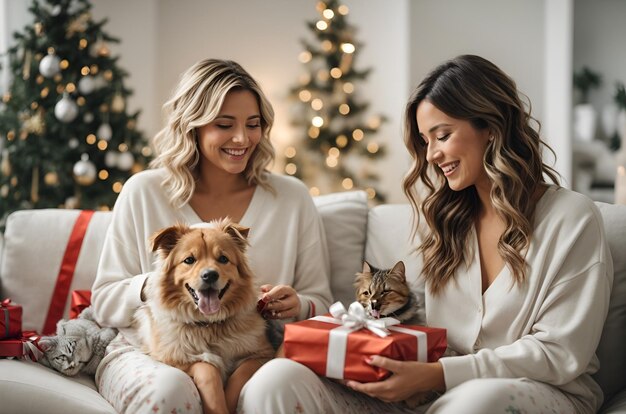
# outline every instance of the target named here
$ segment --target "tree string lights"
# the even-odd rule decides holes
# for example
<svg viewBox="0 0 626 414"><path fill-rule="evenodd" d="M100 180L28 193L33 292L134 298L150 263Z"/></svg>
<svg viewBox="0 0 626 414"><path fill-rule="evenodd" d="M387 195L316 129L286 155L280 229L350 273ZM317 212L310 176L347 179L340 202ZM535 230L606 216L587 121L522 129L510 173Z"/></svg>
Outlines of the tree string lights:
<svg viewBox="0 0 626 414"><path fill-rule="evenodd" d="M301 41L305 50L300 53L299 60L306 66L306 72L301 77L298 85L291 90L292 96L300 103L294 107L293 124L303 129L306 136L306 143L301 149L291 145L285 149L284 155L286 159L285 172L300 178L309 185L312 194L360 188L367 191L369 198L384 202L384 195L375 187L379 177L371 168L371 161L384 155L384 147L376 142L374 136L386 118L380 115L372 115L365 121L368 104L359 101L355 83L367 79L370 69L360 70L354 67L360 45L354 40L355 28L347 22L348 7L335 0L318 1L316 8L320 15L319 19L307 24L319 43L315 45L306 40ZM361 158L365 156L366 162Z"/></svg>

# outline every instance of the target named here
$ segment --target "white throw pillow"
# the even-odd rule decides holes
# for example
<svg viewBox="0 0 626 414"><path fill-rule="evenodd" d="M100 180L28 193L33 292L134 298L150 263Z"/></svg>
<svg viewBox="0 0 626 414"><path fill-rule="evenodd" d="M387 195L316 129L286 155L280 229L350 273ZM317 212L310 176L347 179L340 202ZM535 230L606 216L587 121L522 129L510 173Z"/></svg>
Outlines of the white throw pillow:
<svg viewBox="0 0 626 414"><path fill-rule="evenodd" d="M421 255L417 255L414 251L419 239L411 240L412 211L409 204L384 204L372 208L369 213L367 231L367 240L365 252L365 259L373 266L383 269L391 268L397 261L404 260L407 280L412 290L417 294L421 309L424 310L424 282L418 277L421 273L422 263Z"/></svg>
<svg viewBox="0 0 626 414"><path fill-rule="evenodd" d="M68 241L79 214L80 210L43 209L17 211L8 217L4 238L3 260L0 264L0 273L2 277L2 295L23 306L23 330L35 330L41 333L47 314ZM110 221L112 212L95 212L87 227L64 309L63 318L69 318L70 294L72 290L90 290L94 280L105 233Z"/></svg>
<svg viewBox="0 0 626 414"><path fill-rule="evenodd" d="M363 254L365 246L368 210L367 195L364 191L351 191L314 197L314 201L322 218L325 230L329 253L331 268L331 289L334 299L342 302L346 306L355 300L353 284L355 275L362 267Z"/></svg>

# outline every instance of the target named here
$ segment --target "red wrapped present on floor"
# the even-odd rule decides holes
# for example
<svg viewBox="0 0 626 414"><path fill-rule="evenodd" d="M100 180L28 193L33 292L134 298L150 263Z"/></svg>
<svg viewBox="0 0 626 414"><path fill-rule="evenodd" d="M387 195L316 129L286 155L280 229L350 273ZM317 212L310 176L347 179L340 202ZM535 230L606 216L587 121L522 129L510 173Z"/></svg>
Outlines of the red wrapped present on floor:
<svg viewBox="0 0 626 414"><path fill-rule="evenodd" d="M69 314L70 319L77 318L80 313L86 308L90 306L91 302L91 290L73 290L71 294L71 304Z"/></svg>
<svg viewBox="0 0 626 414"><path fill-rule="evenodd" d="M12 339L6 339L0 340L0 358L7 357L14 358L29 359L33 361L37 361L42 356L43 352L39 349L38 344L40 337L35 331L24 331L20 338Z"/></svg>
<svg viewBox="0 0 626 414"><path fill-rule="evenodd" d="M367 317L363 308L358 302L354 302L347 312L341 303L337 302L330 307L331 316L317 316L307 320L285 325L284 340L284 352L286 357L307 366L319 375L339 379L350 379L362 382L372 382L382 380L391 374L388 370L368 364L366 360L369 356L380 355L397 360L412 361L435 362L445 351L447 346L446 329L408 325L402 325L394 318L371 319Z"/></svg>
<svg viewBox="0 0 626 414"><path fill-rule="evenodd" d="M0 302L0 339L11 338L19 338L22 333L22 307L14 303L11 303L11 299L6 299Z"/></svg>

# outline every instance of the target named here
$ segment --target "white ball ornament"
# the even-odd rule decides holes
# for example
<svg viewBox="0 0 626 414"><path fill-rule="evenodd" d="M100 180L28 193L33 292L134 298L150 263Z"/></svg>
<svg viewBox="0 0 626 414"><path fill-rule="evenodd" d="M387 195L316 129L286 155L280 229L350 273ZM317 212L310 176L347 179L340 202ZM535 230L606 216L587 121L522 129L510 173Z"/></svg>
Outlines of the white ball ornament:
<svg viewBox="0 0 626 414"><path fill-rule="evenodd" d="M78 88L79 92L83 95L88 95L90 94L96 89L97 85L96 79L92 76L84 76L79 80L78 84Z"/></svg>
<svg viewBox="0 0 626 414"><path fill-rule="evenodd" d="M115 151L107 151L105 155L104 162L106 166L110 168L114 168L117 166L119 153Z"/></svg>
<svg viewBox="0 0 626 414"><path fill-rule="evenodd" d="M60 58L53 53L51 53L41 59L39 66L39 70L42 75L47 78L51 78L60 72L61 68L60 67Z"/></svg>
<svg viewBox="0 0 626 414"><path fill-rule="evenodd" d="M128 152L123 152L119 154L117 161L117 165L118 169L124 171L128 171L133 167L134 163L134 157L131 152L126 151Z"/></svg>
<svg viewBox="0 0 626 414"><path fill-rule="evenodd" d="M73 121L77 117L79 110L77 105L66 92L63 97L55 106L54 113L56 118L60 121L64 123L68 123Z"/></svg>
<svg viewBox="0 0 626 414"><path fill-rule="evenodd" d="M65 202L65 208L68 209L75 209L79 208L80 205L78 197L75 196L71 196L67 198Z"/></svg>
<svg viewBox="0 0 626 414"><path fill-rule="evenodd" d="M92 113L88 112L83 116L83 121L86 123L91 123L94 119L94 115Z"/></svg>
<svg viewBox="0 0 626 414"><path fill-rule="evenodd" d="M107 123L102 123L99 127L96 134L97 138L102 139L106 141L109 141L112 137L112 130L111 126Z"/></svg>
<svg viewBox="0 0 626 414"><path fill-rule="evenodd" d="M77 138L73 137L68 141L68 145L70 149L74 149L78 148L79 144L79 140Z"/></svg>
<svg viewBox="0 0 626 414"><path fill-rule="evenodd" d="M108 86L108 82L101 76L99 75L94 77L95 79L95 87L96 89L100 89L104 87Z"/></svg>
<svg viewBox="0 0 626 414"><path fill-rule="evenodd" d="M75 180L78 184L85 186L91 185L95 181L96 175L96 168L94 164L89 160L89 155L85 153L81 155L81 160L76 163L73 168L73 172Z"/></svg>
<svg viewBox="0 0 626 414"><path fill-rule="evenodd" d="M120 113L124 110L125 106L125 102L123 97L122 95L118 93L113 98L111 104L111 109L113 112Z"/></svg>

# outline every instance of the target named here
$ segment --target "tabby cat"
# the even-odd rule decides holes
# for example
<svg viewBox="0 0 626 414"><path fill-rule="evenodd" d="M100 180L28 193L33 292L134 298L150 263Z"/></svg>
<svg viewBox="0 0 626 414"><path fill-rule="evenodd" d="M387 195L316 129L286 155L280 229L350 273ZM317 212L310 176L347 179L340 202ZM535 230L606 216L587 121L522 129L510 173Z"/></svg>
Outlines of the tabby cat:
<svg viewBox="0 0 626 414"><path fill-rule="evenodd" d="M117 330L112 328L101 328L95 321L91 307L87 307L81 313L77 319L62 320L57 323L57 336L42 337L38 343L44 354L39 362L68 376L74 376L81 372L91 375L95 374L98 365L104 356L106 347L117 334Z"/></svg>
<svg viewBox="0 0 626 414"><path fill-rule="evenodd" d="M374 318L387 317L394 317L404 324L425 325L424 311L420 307L416 296L410 289L406 280L404 262L399 261L390 269L378 269L364 261L362 273L357 273L354 285L356 289L356 298L370 316Z"/></svg>
<svg viewBox="0 0 626 414"><path fill-rule="evenodd" d="M362 273L357 273L354 285L356 289L356 298L370 316L375 318L392 317L404 324L417 325L425 325L425 316L423 307L420 307L416 296L410 289L406 279L404 262L399 261L390 269L377 269L365 260ZM432 392L419 392L404 400L404 404L412 409L435 399L438 393Z"/></svg>

